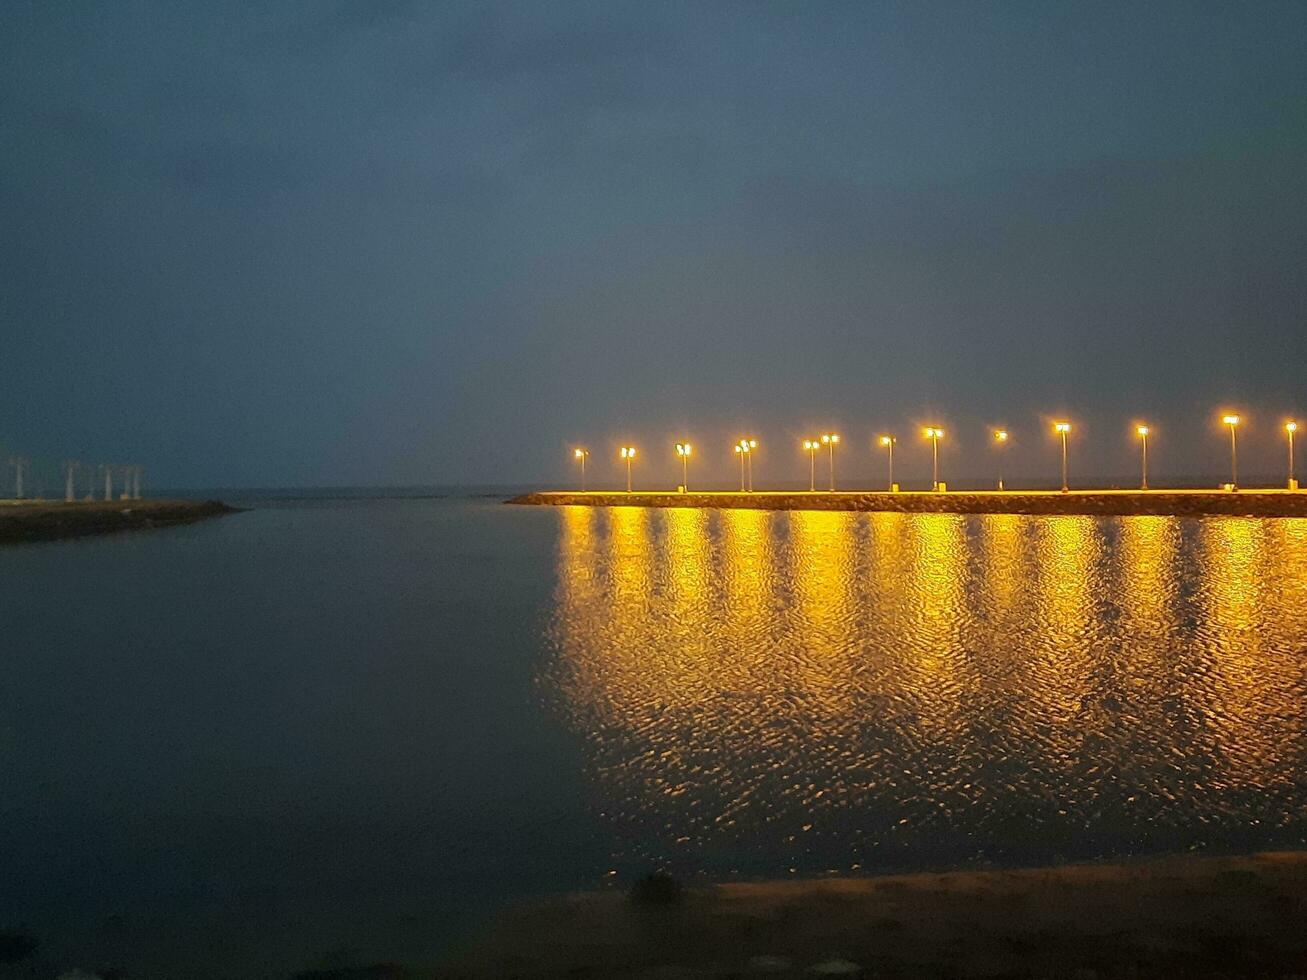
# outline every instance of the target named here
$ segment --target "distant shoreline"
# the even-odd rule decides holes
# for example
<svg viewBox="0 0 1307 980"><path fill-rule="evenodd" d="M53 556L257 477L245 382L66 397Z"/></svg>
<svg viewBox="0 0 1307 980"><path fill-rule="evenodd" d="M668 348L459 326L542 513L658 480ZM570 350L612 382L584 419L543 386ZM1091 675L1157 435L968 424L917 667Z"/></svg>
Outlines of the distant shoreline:
<svg viewBox="0 0 1307 980"><path fill-rule="evenodd" d="M1104 516L1180 516L1307 517L1307 491L1252 489L1235 492L1211 490L1101 491L1020 491L902 492L896 493L852 491L826 492L681 493L673 492L532 492L505 501L516 505L561 506L791 510L927 513Z"/></svg>
<svg viewBox="0 0 1307 980"><path fill-rule="evenodd" d="M0 545L26 542L45 541L146 529L183 524L237 512L239 510L217 500L124 500L120 501L9 501L0 503Z"/></svg>

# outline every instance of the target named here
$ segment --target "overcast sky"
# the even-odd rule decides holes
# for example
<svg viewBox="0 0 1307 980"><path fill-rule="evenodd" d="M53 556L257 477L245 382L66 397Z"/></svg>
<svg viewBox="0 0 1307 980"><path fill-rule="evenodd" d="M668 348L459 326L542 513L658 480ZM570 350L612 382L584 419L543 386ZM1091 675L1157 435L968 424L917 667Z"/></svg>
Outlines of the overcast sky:
<svg viewBox="0 0 1307 980"><path fill-rule="evenodd" d="M798 438L831 426L843 433L846 473L881 473L870 437L888 427L900 435L904 477L929 474L921 423L944 425L951 472L984 475L992 464L985 427L1003 423L1016 434L1011 471L1054 476L1058 461L1047 423L1062 413L1076 421L1073 470L1129 476L1135 464L1129 422L1144 416L1156 426L1155 467L1176 474L1219 472L1226 456L1213 413L1228 403L1247 412L1246 466L1282 476L1282 417L1307 408L1307 3L1280 3L562 3L109 3L14 0L0 11L0 450L145 463L156 486L555 482L571 474L570 445L590 445L597 479L617 480L616 446L635 441L647 480L671 480L675 437L694 439L703 478L731 478L731 440L748 431L764 442L758 476L804 477Z"/></svg>

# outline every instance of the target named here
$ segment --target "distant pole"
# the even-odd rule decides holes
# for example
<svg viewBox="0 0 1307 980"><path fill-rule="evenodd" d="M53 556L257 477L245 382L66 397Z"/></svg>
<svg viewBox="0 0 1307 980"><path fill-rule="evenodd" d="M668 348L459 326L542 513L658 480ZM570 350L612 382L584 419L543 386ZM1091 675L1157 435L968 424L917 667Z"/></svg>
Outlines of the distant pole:
<svg viewBox="0 0 1307 980"><path fill-rule="evenodd" d="M692 452L692 443L675 443L675 451L682 461L683 469L683 475L682 490L687 493L689 492L688 483L688 460Z"/></svg>
<svg viewBox="0 0 1307 980"><path fill-rule="evenodd" d="M1237 470L1237 447L1236 430L1241 420L1238 415L1231 414L1223 416L1222 421L1230 429L1231 461L1231 480L1230 485L1231 491L1237 491L1238 487Z"/></svg>
<svg viewBox="0 0 1307 980"><path fill-rule="evenodd" d="M1149 426L1145 425L1139 425L1136 430L1141 439L1142 476L1141 481L1141 490L1146 491L1149 489L1148 482L1148 437L1151 431Z"/></svg>
<svg viewBox="0 0 1307 980"><path fill-rule="evenodd" d="M627 475L627 493L632 493L632 464L636 454L636 447L622 447L620 451L620 456L626 461Z"/></svg>
<svg viewBox="0 0 1307 980"><path fill-rule="evenodd" d="M65 476L65 502L73 502L75 498L74 475L78 465L76 461L69 460L64 462Z"/></svg>
<svg viewBox="0 0 1307 980"><path fill-rule="evenodd" d="M1294 437L1297 427L1296 421L1290 421L1285 424L1285 430L1287 434L1288 442L1288 483L1287 485L1289 489L1296 489L1294 454Z"/></svg>
<svg viewBox="0 0 1307 980"><path fill-rule="evenodd" d="M735 447L736 452L739 456L740 462L740 493L746 492L745 473L745 453L741 445Z"/></svg>
<svg viewBox="0 0 1307 980"><path fill-rule="evenodd" d="M934 426L924 429L924 434L932 440L932 489L937 492L940 490L938 459L938 448L939 440L944 434L943 430Z"/></svg>
<svg viewBox="0 0 1307 980"><path fill-rule="evenodd" d="M1003 475L1003 460L1004 454L1003 450L1009 437L1006 430L999 429L994 432L994 437L998 453L998 471L997 490L1001 492L1005 490Z"/></svg>
<svg viewBox="0 0 1307 980"><path fill-rule="evenodd" d="M104 501L112 501L112 468L107 464L103 464L102 467L104 474Z"/></svg>
<svg viewBox="0 0 1307 980"><path fill-rule="evenodd" d="M821 442L828 447L829 453L829 486L830 492L835 492L834 462L835 452L835 447L839 440L838 434L828 433L821 436Z"/></svg>
<svg viewBox="0 0 1307 980"><path fill-rule="evenodd" d="M815 492L815 454L819 446L819 442L814 439L805 439L802 444L805 451L809 452L810 460L810 485L809 492Z"/></svg>
<svg viewBox="0 0 1307 980"><path fill-rule="evenodd" d="M892 493L894 484L893 461L893 453L895 438L890 435L884 435L879 438L882 446L886 447L888 456L888 485L887 489Z"/></svg>
<svg viewBox="0 0 1307 980"><path fill-rule="evenodd" d="M1054 426L1055 430L1059 435L1061 439L1061 468L1062 482L1061 491L1064 493L1069 492L1068 478L1067 473L1067 440L1068 434L1071 428L1070 424L1066 422L1057 422Z"/></svg>
<svg viewBox="0 0 1307 980"><path fill-rule="evenodd" d="M582 447L574 449L574 457L578 460L580 465L581 485L581 492L586 492L586 459L589 455L589 451Z"/></svg>

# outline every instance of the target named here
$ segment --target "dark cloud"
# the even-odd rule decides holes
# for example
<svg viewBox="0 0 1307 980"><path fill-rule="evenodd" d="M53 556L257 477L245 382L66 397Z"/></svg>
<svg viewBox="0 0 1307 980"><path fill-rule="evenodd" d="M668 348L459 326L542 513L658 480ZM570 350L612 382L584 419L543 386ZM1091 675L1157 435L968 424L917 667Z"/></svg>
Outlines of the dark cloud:
<svg viewBox="0 0 1307 980"><path fill-rule="evenodd" d="M1106 472L1127 467L1129 449L1115 434L1135 411L1157 416L1159 470L1207 467L1205 413L1224 397L1273 413L1299 408L1307 191L1307 9L1299 4L1042 4L334 3L303 4L14 4L0 18L0 133L7 155L0 197L0 320L11 377L0 389L0 437L31 452L144 459L158 478L172 483L532 480L563 472L567 439L666 441L673 430L726 436L743 424L786 438L822 420L859 432L937 412L956 428L956 466L984 467L983 440L960 436L991 421L1034 428L1041 412L1077 411L1095 436L1081 458ZM1260 450L1250 429L1249 460L1279 465L1270 428ZM1031 436L1027 465L1041 466L1041 444ZM732 458L700 463L727 476Z"/></svg>

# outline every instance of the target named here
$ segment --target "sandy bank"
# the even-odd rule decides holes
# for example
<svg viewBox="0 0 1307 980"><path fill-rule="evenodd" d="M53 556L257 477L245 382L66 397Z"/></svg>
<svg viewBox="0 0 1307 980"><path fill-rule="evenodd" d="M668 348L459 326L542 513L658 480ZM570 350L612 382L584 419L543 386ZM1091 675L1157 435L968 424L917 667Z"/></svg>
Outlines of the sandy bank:
<svg viewBox="0 0 1307 980"><path fill-rule="evenodd" d="M513 498L506 503L525 505L619 506L759 509L764 510L818 510L928 513L1126 516L1138 515L1193 516L1307 517L1307 493L1276 490L1250 490L1237 492L1195 491L1148 491L996 492L900 492L733 493L615 492L535 492Z"/></svg>
<svg viewBox="0 0 1307 980"><path fill-rule="evenodd" d="M454 977L791 977L841 974L866 977L1009 978L1299 977L1307 965L1307 853L1291 852L1232 858L1171 858L1124 864L716 886L687 892L678 905L640 909L616 892L572 895L511 912L437 975Z"/></svg>
<svg viewBox="0 0 1307 980"><path fill-rule="evenodd" d="M138 500L132 501L48 502L12 503L0 507L0 544L48 540L151 528L186 523L235 512L235 508L218 501L168 500Z"/></svg>

